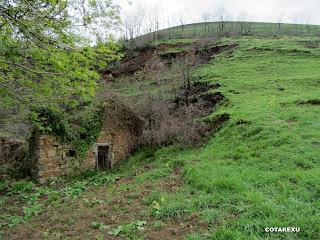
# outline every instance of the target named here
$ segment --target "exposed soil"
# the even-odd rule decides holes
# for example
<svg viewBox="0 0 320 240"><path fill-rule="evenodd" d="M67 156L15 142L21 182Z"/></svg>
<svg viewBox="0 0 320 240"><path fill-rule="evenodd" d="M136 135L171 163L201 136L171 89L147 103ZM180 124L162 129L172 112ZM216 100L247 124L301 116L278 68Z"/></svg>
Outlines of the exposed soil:
<svg viewBox="0 0 320 240"><path fill-rule="evenodd" d="M250 121L245 120L241 119L235 124L238 125L249 125L253 123Z"/></svg>
<svg viewBox="0 0 320 240"><path fill-rule="evenodd" d="M193 44L179 43L174 45L162 44L155 46L147 46L143 48L137 50L133 53L124 57L124 58L118 65L104 71L102 75L104 79L111 79L116 78L122 76L126 76L134 74L136 72L143 70L143 69L149 60L156 56L161 58L166 64L170 64L172 60L178 57L183 57L191 51L198 56L201 62L204 63L213 59L215 55L225 52L231 53L237 46L237 44L233 44L219 45L208 47L202 47L198 44ZM178 49L182 49L179 51L170 51L170 49Z"/></svg>
<svg viewBox="0 0 320 240"><path fill-rule="evenodd" d="M297 104L302 105L320 105L320 99L311 99L313 100L301 101Z"/></svg>
<svg viewBox="0 0 320 240"><path fill-rule="evenodd" d="M181 174L181 168L176 168L170 179L165 178L160 180L157 184L157 188L159 191L168 192L176 192L178 188L182 186L183 184L183 180Z"/></svg>
<svg viewBox="0 0 320 240"><path fill-rule="evenodd" d="M116 66L112 68L105 70L102 75L105 78L111 77L114 78L121 76L126 76L134 74L134 73L143 69L149 60L156 56L160 57L162 60L166 60L177 57L179 55L183 54L183 52L177 53L165 53L165 51L171 48L176 47L183 47L187 45L185 44L170 45L164 44L154 46L147 46L143 48L137 50L129 55L125 56L123 60Z"/></svg>
<svg viewBox="0 0 320 240"><path fill-rule="evenodd" d="M197 106L204 110L205 113L207 114L211 112L213 108L225 100L224 96L221 92L217 92L213 93L209 91L220 87L220 85L218 84L212 86L205 82L194 82L190 88L190 89L186 90L182 89L175 99L174 102L175 103L177 108L180 106L184 106L186 104L197 104Z"/></svg>
<svg viewBox="0 0 320 240"><path fill-rule="evenodd" d="M153 57L155 49L155 47L148 46L138 51L135 56L128 56L123 59L116 67L109 69L105 70L102 75L104 79L110 77L114 78L125 75L125 76L133 74L138 71L143 69L147 62L149 60Z"/></svg>
<svg viewBox="0 0 320 240"><path fill-rule="evenodd" d="M230 120L230 115L226 113L225 113L223 114L222 114L218 116L212 121L209 123L211 128L212 129L216 132L217 131L228 121Z"/></svg>
<svg viewBox="0 0 320 240"><path fill-rule="evenodd" d="M107 233L110 229L114 229L120 225L129 223L138 220L143 220L147 222L144 231L136 231L136 234L150 240L167 239L183 239L186 234L196 232L205 232L208 228L207 224L198 222L198 216L195 214L179 219L164 219L158 220L147 214L149 207L143 204L142 199L154 190L171 193L176 191L182 184L182 179L178 168L173 174L156 182L146 182L138 186L134 182L134 177L127 177L119 179L114 186L110 186L91 188L78 199L73 201L69 199L63 199L59 202L50 206L40 215L33 218L27 223L19 225L12 229L8 229L3 239L13 240L36 239L96 239L99 237L102 239L128 239L124 236L113 236ZM104 224L105 229L94 229L91 222L99 222ZM155 220L162 223L161 227L157 229L154 225ZM102 203L88 205L88 203L99 199Z"/></svg>
<svg viewBox="0 0 320 240"><path fill-rule="evenodd" d="M225 45L220 45L209 47L204 48L200 49L197 50L196 53L200 58L203 61L201 62L206 62L211 60L215 57L214 56L223 52L227 52L228 54L232 54L233 50L239 45L235 44L227 44Z"/></svg>
<svg viewBox="0 0 320 240"><path fill-rule="evenodd" d="M250 52L271 52L288 53L294 54L297 53L306 54L310 54L312 53L308 50L300 49L279 49L275 48L261 47L255 47L248 50Z"/></svg>

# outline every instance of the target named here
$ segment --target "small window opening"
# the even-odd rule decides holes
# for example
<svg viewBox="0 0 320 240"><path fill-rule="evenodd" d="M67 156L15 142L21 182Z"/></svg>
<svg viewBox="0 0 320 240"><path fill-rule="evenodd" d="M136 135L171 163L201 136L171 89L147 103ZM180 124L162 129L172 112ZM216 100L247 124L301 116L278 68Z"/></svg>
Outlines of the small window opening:
<svg viewBox="0 0 320 240"><path fill-rule="evenodd" d="M68 150L66 154L67 157L75 157L76 155L76 151L74 150Z"/></svg>

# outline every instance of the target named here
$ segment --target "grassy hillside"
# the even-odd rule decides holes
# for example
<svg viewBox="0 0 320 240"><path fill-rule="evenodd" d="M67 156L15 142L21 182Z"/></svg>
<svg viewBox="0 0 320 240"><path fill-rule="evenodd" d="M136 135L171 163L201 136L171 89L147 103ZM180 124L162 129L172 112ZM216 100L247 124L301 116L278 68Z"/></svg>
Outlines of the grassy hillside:
<svg viewBox="0 0 320 240"><path fill-rule="evenodd" d="M301 23L292 24L284 23L277 23L255 22L243 22L231 21L229 22L210 22L204 23L204 22L189 24L183 26L179 26L166 29L156 32L148 34L142 36L137 38L137 43L142 42L158 39L183 39L205 37L226 36L230 37L231 36L245 35L254 36L319 36L319 32L320 28L318 25L309 25Z"/></svg>
<svg viewBox="0 0 320 240"><path fill-rule="evenodd" d="M0 228L3 239L190 239L307 239L320 239L320 97L320 39L316 37L243 37L222 39L219 44L237 44L233 52L223 52L213 60L198 67L193 73L195 81L201 81L222 86L214 91L221 91L229 101L215 109L210 118L226 112L231 118L202 148L190 148L182 150L175 146L169 146L161 149L140 151L110 173L88 174L75 179L58 181L47 187L40 186L25 182L12 183L0 182ZM285 233L271 234L264 231L264 227L286 227L293 226L302 228L299 233ZM138 94L134 91L140 83L134 83L123 91L130 95Z"/></svg>

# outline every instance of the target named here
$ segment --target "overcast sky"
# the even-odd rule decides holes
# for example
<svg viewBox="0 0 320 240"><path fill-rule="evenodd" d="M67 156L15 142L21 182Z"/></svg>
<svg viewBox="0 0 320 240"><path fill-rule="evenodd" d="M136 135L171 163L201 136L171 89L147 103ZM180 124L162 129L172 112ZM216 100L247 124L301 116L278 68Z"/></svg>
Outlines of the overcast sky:
<svg viewBox="0 0 320 240"><path fill-rule="evenodd" d="M276 22L280 15L283 22L293 22L293 16L308 16L309 22L313 24L320 24L320 0L265 0L261 1L257 0L117 0L122 8L122 14L126 15L131 12L140 4L146 6L159 5L163 8L165 13L173 15L179 12L184 11L188 13L189 22L199 22L203 13L207 13L214 14L215 10L223 6L232 17L237 20L237 16L242 12L246 12L252 21L259 21Z"/></svg>

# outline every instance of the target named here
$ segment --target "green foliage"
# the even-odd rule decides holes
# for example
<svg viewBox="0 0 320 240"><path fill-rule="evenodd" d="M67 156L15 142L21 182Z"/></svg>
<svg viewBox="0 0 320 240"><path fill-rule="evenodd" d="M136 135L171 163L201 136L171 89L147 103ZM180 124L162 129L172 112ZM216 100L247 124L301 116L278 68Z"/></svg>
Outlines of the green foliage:
<svg viewBox="0 0 320 240"><path fill-rule="evenodd" d="M77 199L77 197L87 189L88 182L82 181L84 182L82 182L79 181L72 184L67 185L63 190L63 193L68 197L73 199Z"/></svg>
<svg viewBox="0 0 320 240"><path fill-rule="evenodd" d="M160 40L153 41L151 44L153 46L158 46L163 44L166 45L170 45L174 46L178 44L181 45L187 44L191 44L195 42L195 39L189 38L191 39L184 39L180 38L179 40L179 38L177 39Z"/></svg>
<svg viewBox="0 0 320 240"><path fill-rule="evenodd" d="M141 150L117 167L111 175L100 173L96 175L89 173L72 180L69 190L59 192L59 198L70 200L74 194L77 198L92 186L99 196L107 196L108 200L135 201L131 196L137 197L138 211L133 204L125 208L116 206L111 210L117 217L129 211L131 217L148 216L148 221L156 229L164 229L172 223L185 224L183 228L190 224L201 227L199 231L194 227L185 238L188 239L319 239L319 191L320 182L319 160L319 107L314 99L319 99L319 85L320 73L319 66L320 48L310 48L304 43L318 41L317 38L288 38L245 37L237 39L222 39L226 43L237 43L238 47L231 53L223 53L215 57L213 61L200 67L195 73L195 77L203 81L222 85L219 89L229 100L229 104L221 105L210 118L225 113L230 114L230 121L223 126L206 145L200 148L181 149L171 146L151 151ZM136 230L137 225L128 223L111 229L110 235L129 239L144 233ZM266 226L296 226L301 227L300 233L270 234L263 232ZM21 192L25 203L20 206L29 206L28 202L33 203L36 199L47 198L50 191L44 189L39 198L27 190ZM130 182L116 184L107 190L102 186L115 182L116 175L127 176ZM2 215L1 219L6 223L24 222L22 217ZM180 177L177 188L166 188L175 174ZM182 176L173 170L182 167ZM75 208L79 206L77 201L73 199ZM4 202L5 206L12 199L8 199ZM139 204L141 194L143 205ZM8 184L3 183L3 190ZM67 217L61 213L61 218ZM96 212L95 204L92 208Z"/></svg>
<svg viewBox="0 0 320 240"><path fill-rule="evenodd" d="M15 198L13 205L18 204L17 209L21 208L22 212L22 215L3 214L0 212L0 220L1 220L0 229L7 227L11 228L16 226L16 225L30 221L33 217L38 215L44 211L49 206L60 206L61 200L64 199L64 200L68 199L73 201L78 199L79 196L88 190L89 186L99 186L115 183L115 176L100 172L98 173L90 173L89 176L79 176L75 179L69 182L52 182L51 187L40 187L31 182L23 181L16 182L11 184L6 181L0 181L0 192L7 192L7 196L0 198L1 206L5 204L7 206L10 198ZM99 199L93 198L95 199L84 199L84 205L91 208L97 205L104 203L104 201ZM91 225L95 228L101 229L101 225L99 223ZM64 187L60 187L62 183Z"/></svg>
<svg viewBox="0 0 320 240"><path fill-rule="evenodd" d="M190 207L187 202L183 202L180 198L176 199L171 197L171 196L166 193L160 192L151 192L149 195L142 199L143 203L151 207L151 216L152 216L158 219L166 219L170 218L179 219L186 215L190 210Z"/></svg>
<svg viewBox="0 0 320 240"><path fill-rule="evenodd" d="M61 111L57 108L53 107L39 107L35 109L30 113L30 121L32 122L35 129L41 132L47 132L52 133L63 141L71 140L73 136L70 136L70 127L66 118L66 115Z"/></svg>
<svg viewBox="0 0 320 240"><path fill-rule="evenodd" d="M150 205L156 202L164 202L165 196L166 195L161 192L156 191L152 192L148 195L142 199L143 203L149 206Z"/></svg>
<svg viewBox="0 0 320 240"><path fill-rule="evenodd" d="M159 230L164 229L166 225L161 221L157 220L155 220L153 226L154 229L158 231Z"/></svg>
<svg viewBox="0 0 320 240"><path fill-rule="evenodd" d="M23 207L24 218L25 217L27 219L31 218L33 216L37 216L38 214L42 212L42 205L38 204L34 204L28 207Z"/></svg>
<svg viewBox="0 0 320 240"><path fill-rule="evenodd" d="M98 110L89 111L85 111L82 116L79 120L79 128L77 128L77 132L74 133L75 138L71 142L75 148L80 158L86 156L87 152L92 145L95 142L99 135L101 131L103 124L103 113L102 109L96 109Z"/></svg>
<svg viewBox="0 0 320 240"><path fill-rule="evenodd" d="M166 203L154 202L152 208L152 216L162 219L169 219L167 218L174 219L180 219L184 216L190 211L188 205L187 207L186 203L174 200L168 200Z"/></svg>
<svg viewBox="0 0 320 240"><path fill-rule="evenodd" d="M189 49L186 48L180 47L173 47L175 48L170 48L163 51L158 54L163 55L176 54L185 52Z"/></svg>
<svg viewBox="0 0 320 240"><path fill-rule="evenodd" d="M221 30L222 23L220 22L195 23L182 26L178 26L158 31L156 35L153 33L144 35L137 38L138 41L143 42L147 42L152 45L158 45L165 44L169 45L191 43L196 39L201 38L210 38L234 36L284 36L316 36L319 29L319 25L297 24L288 24L280 23L280 27L278 23L265 23L257 22L239 21L237 22L224 22L224 29ZM155 40L154 38L159 38Z"/></svg>
<svg viewBox="0 0 320 240"><path fill-rule="evenodd" d="M59 109L63 112L87 104L94 96L99 75L98 71L103 70L107 65L120 59L119 45L110 38L102 43L102 37L95 47L91 47L89 42L71 33L76 29L70 29L75 23L85 29L92 28L92 24L101 24L100 29L109 29L118 23L118 9L111 0L103 1L98 0L93 6L89 1L49 1L37 0L32 2L16 0L12 1L1 1L0 6L0 94L0 113L4 112L5 119L1 123L0 128L12 124L12 114L15 118L25 120L36 106L45 109ZM75 19L80 16L88 20ZM84 33L89 31L76 31ZM85 24L81 24L84 20Z"/></svg>
<svg viewBox="0 0 320 240"><path fill-rule="evenodd" d="M24 222L25 222L25 220L23 216L7 216L8 226L11 228L15 227L15 226Z"/></svg>
<svg viewBox="0 0 320 240"><path fill-rule="evenodd" d="M107 228L108 227L103 224L104 223L98 222L92 222L91 225L93 229L103 230Z"/></svg>
<svg viewBox="0 0 320 240"><path fill-rule="evenodd" d="M208 239L209 240L213 238L210 238L209 234L188 234L185 238L185 240L204 240Z"/></svg>
<svg viewBox="0 0 320 240"><path fill-rule="evenodd" d="M195 234L193 239L317 239L319 230L319 200L320 171L318 158L320 133L319 128L319 81L320 75L319 66L320 48L310 43L319 42L318 37L281 37L277 38L265 37L243 37L236 39L221 39L218 44L237 44L238 46L234 51L216 55L214 60L198 68L194 73L195 78L213 85L220 84L219 91L229 100L228 104L220 105L208 119L213 119L217 116L226 113L230 115L230 121L224 125L203 148L182 150L172 146L152 151L152 158L143 149L117 168L124 175L134 175L134 181L140 184L152 184L156 189L142 199L153 219L167 220L176 219L185 223L184 219L197 214L199 221L208 225L207 235ZM166 164L173 168L182 166L183 184L177 191L163 193L163 183L156 181L164 178L168 181L168 175L159 177L158 173L165 169ZM268 234L263 231L266 226L298 226L305 229L296 234ZM150 170L135 176L139 169L144 169L145 165L152 166ZM134 88L136 83L131 83L123 88ZM165 201L161 202L163 196Z"/></svg>
<svg viewBox="0 0 320 240"><path fill-rule="evenodd" d="M57 137L61 143L66 143L71 144L74 148L77 154L77 158L80 160L86 156L89 149L96 140L100 133L101 129L103 125L103 111L98 107L90 107L85 110L81 112L80 116L77 116L77 119L70 118L67 114L61 111L60 109L52 107L38 107L33 109L31 113L29 118L32 123L34 128L39 132L50 133ZM31 147L33 146L31 143Z"/></svg>
<svg viewBox="0 0 320 240"><path fill-rule="evenodd" d="M7 181L0 180L0 191L3 191L8 188L9 184L9 182Z"/></svg>
<svg viewBox="0 0 320 240"><path fill-rule="evenodd" d="M114 176L107 174L103 173L99 173L94 176L94 177L89 180L92 185L96 186L100 186L112 183L115 183L116 179L115 176Z"/></svg>
<svg viewBox="0 0 320 240"><path fill-rule="evenodd" d="M222 54L209 64L198 69L196 76L205 81L223 85L219 90L229 99L230 105L221 106L215 114L226 112L230 114L232 120L220 130L205 147L190 154L185 158L198 160L198 164L187 163L184 167L184 177L198 196L201 192L201 198L194 198L194 211L202 211L201 219L212 226L212 239L256 239L261 238L280 239L311 239L316 238L318 229L313 223L319 221L319 209L316 198L316 190L308 187L309 183L314 186L319 184L319 165L315 163L320 151L313 144L320 135L317 126L319 111L317 106L298 105L298 101L315 98L319 95L318 80L320 73L316 63L320 53L318 48L310 50L303 46L303 41L312 41L313 38L281 38L276 40L269 38L255 38L250 37L237 40L240 45L231 55ZM296 235L284 235L272 236L264 233L264 227L273 225L288 226L307 226L304 231ZM311 51L307 56L304 51ZM238 216L234 220L232 216Z"/></svg>
<svg viewBox="0 0 320 240"><path fill-rule="evenodd" d="M86 182L91 185L97 186L97 187L109 184L112 184L116 182L116 176L113 174L108 173L104 172L100 172L89 170L91 171L86 171L81 173L81 174L71 178L70 180L75 181L81 181Z"/></svg>
<svg viewBox="0 0 320 240"><path fill-rule="evenodd" d="M140 221L139 220L126 224L120 225L116 228L112 229L109 231L108 232L109 235L116 236L129 236L135 232L137 230L142 231L144 230L144 226L148 223L145 221Z"/></svg>
<svg viewBox="0 0 320 240"><path fill-rule="evenodd" d="M35 183L24 181L20 181L15 183L14 183L10 186L10 190L8 194L10 195L21 194L26 193L32 191L35 185L33 184Z"/></svg>

